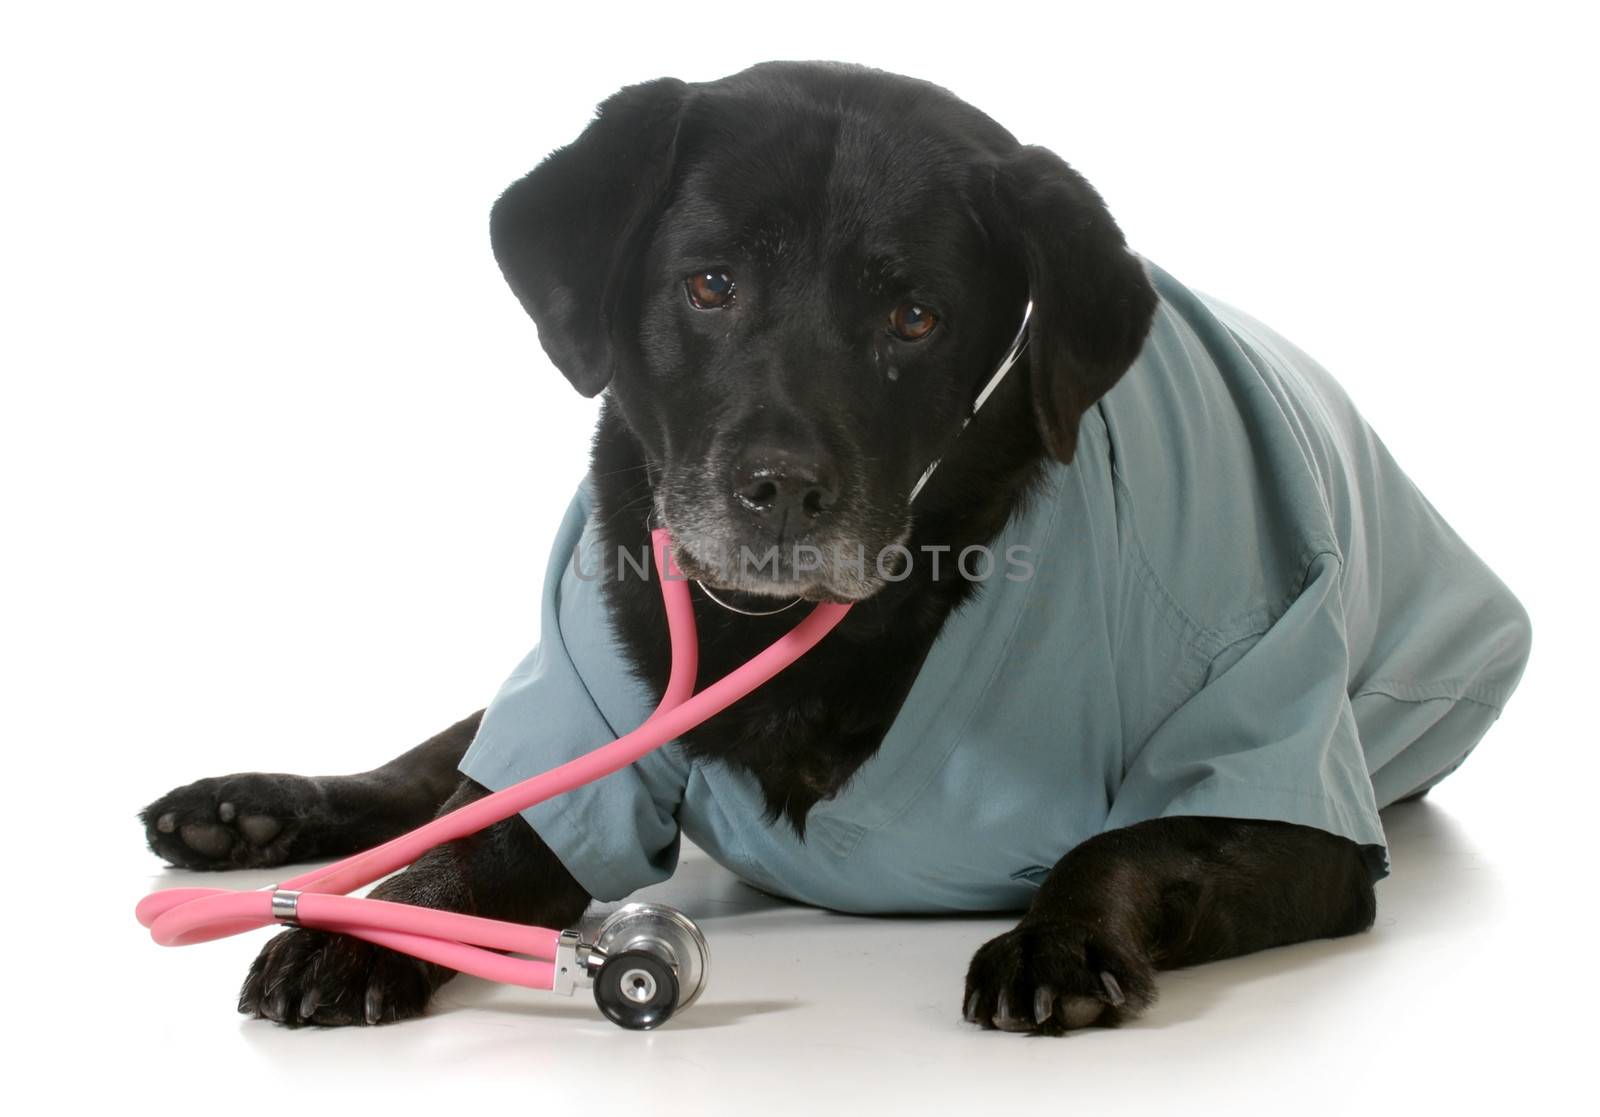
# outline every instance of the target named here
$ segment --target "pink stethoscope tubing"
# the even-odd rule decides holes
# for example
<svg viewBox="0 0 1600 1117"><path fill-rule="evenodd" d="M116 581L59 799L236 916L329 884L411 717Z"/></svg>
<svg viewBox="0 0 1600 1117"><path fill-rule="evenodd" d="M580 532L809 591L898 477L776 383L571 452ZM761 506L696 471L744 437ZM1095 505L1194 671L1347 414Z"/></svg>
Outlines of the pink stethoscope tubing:
<svg viewBox="0 0 1600 1117"><path fill-rule="evenodd" d="M302 926L346 934L488 980L546 990L553 988L555 951L560 931L345 894L407 865L433 847L477 832L536 804L620 770L734 704L804 655L845 617L849 604L819 603L800 623L750 660L698 693L693 692L698 663L697 634L688 586L681 573L669 572L671 541L664 528L652 532L654 555L667 616L671 648L670 678L660 703L644 724L607 745L460 808L379 846L259 891L179 887L150 893L136 907L136 916L159 945L178 946L204 942L283 922L273 912L273 892L298 891L294 921Z"/></svg>

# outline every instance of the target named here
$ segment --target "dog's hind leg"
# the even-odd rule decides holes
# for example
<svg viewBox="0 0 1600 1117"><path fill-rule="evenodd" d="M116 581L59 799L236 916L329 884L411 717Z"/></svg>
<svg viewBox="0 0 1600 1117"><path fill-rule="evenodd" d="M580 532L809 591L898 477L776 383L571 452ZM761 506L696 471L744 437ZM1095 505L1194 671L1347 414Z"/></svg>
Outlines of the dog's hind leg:
<svg viewBox="0 0 1600 1117"><path fill-rule="evenodd" d="M319 777L266 773L244 773L204 779L173 790L140 811L150 849L176 867L207 870L260 867L344 855L384 841L428 821L461 783L457 766L476 733L482 714L481 710L377 769L356 775Z"/></svg>

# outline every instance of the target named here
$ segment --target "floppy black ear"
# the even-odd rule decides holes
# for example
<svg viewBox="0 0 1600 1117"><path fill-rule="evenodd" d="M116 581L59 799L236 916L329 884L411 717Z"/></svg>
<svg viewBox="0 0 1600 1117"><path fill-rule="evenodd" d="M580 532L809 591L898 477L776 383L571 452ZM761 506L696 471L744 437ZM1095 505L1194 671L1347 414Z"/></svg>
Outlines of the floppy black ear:
<svg viewBox="0 0 1600 1117"><path fill-rule="evenodd" d="M596 117L575 142L552 153L537 168L506 190L491 210L490 229L493 252L513 292L536 323L541 344L552 361L584 396L594 396L610 382L615 361L614 312L632 277L632 265L664 202L670 182L677 123L688 87L676 79L661 79L625 88L601 103Z"/></svg>
<svg viewBox="0 0 1600 1117"><path fill-rule="evenodd" d="M1034 414L1050 453L1065 463L1073 459L1082 415L1125 373L1138 355L1151 323L1157 298L1140 260L1127 249L1125 239L1097 192L1059 157L1041 147L1024 146L1001 161L996 184L1010 243L1025 267L1033 303L1028 357Z"/></svg>

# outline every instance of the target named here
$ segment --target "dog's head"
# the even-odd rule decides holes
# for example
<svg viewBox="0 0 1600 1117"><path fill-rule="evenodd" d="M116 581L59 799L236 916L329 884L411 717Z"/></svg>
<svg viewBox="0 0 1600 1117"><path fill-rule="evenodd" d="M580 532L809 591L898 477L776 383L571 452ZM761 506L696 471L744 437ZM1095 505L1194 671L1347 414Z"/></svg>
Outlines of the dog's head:
<svg viewBox="0 0 1600 1117"><path fill-rule="evenodd" d="M760 594L857 601L882 586L885 552L904 540L912 523L909 494L927 465L950 450L977 393L1007 349L1032 298L1027 359L1016 371L1014 436L1070 461L1081 416L1136 359L1156 301L1142 267L1090 184L1051 152L1022 145L986 116L934 85L856 67L773 62L706 85L664 79L627 88L608 99L583 134L505 192L490 218L494 252L552 361L584 396L609 390L610 404L644 449L657 516L672 531L684 569L716 586Z"/></svg>

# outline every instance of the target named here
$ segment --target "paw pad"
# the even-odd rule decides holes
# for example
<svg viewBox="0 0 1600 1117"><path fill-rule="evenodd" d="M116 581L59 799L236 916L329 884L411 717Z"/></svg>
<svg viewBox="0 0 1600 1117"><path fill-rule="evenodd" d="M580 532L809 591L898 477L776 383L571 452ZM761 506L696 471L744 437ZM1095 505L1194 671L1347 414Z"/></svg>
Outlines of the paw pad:
<svg viewBox="0 0 1600 1117"><path fill-rule="evenodd" d="M170 792L141 812L148 845L157 855L179 867L189 869L235 869L276 865L315 854L310 839L323 815L322 795L314 781L301 777L264 774L243 774L202 780Z"/></svg>

